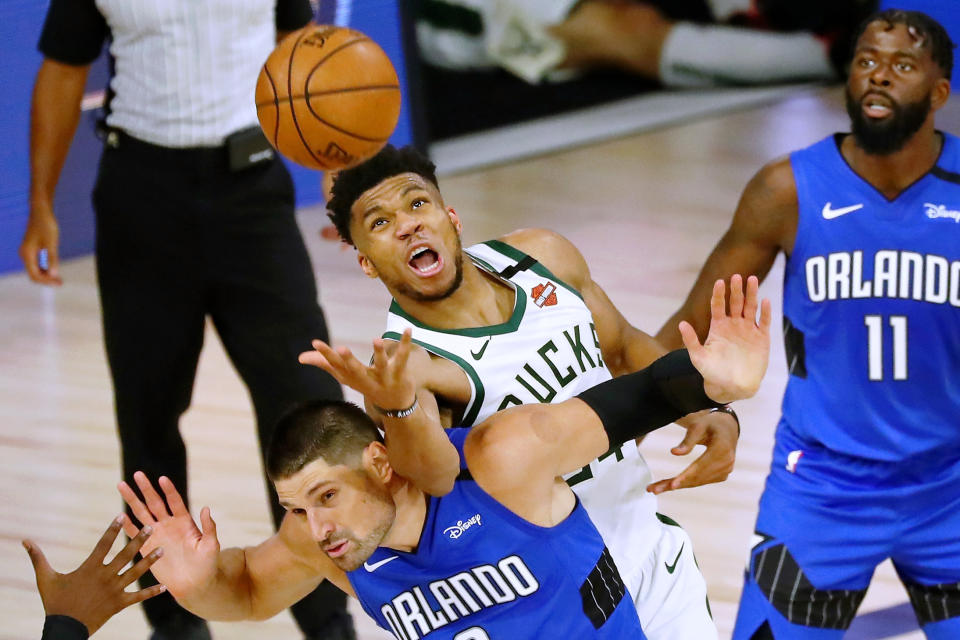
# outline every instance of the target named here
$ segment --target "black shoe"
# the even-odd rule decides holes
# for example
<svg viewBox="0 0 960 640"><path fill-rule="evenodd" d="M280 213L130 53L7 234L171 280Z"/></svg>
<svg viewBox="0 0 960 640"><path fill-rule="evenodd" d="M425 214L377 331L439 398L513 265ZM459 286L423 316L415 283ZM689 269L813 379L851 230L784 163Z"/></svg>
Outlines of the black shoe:
<svg viewBox="0 0 960 640"><path fill-rule="evenodd" d="M211 635L208 625L203 621L191 620L187 621L177 620L175 622L158 627L153 630L149 640L211 640Z"/></svg>
<svg viewBox="0 0 960 640"><path fill-rule="evenodd" d="M345 614L342 615L336 615L330 618L329 622L325 625L322 633L309 636L304 640L356 640L356 633L351 615Z"/></svg>

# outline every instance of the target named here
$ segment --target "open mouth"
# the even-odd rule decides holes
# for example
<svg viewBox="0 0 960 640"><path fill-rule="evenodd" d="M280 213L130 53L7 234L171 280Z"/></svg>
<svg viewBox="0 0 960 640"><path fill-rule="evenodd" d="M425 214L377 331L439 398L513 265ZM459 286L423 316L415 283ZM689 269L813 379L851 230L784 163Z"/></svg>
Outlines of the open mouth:
<svg viewBox="0 0 960 640"><path fill-rule="evenodd" d="M344 540L324 547L324 552L331 558L335 558L341 556L346 552L349 542L348 540Z"/></svg>
<svg viewBox="0 0 960 640"><path fill-rule="evenodd" d="M891 100L885 96L876 93L872 93L865 96L861 102L864 112L868 117L880 119L891 115L893 111L893 104Z"/></svg>
<svg viewBox="0 0 960 640"><path fill-rule="evenodd" d="M423 277L427 277L432 276L440 272L443 266L443 261L441 257L438 253L427 246L422 246L413 250L408 261L408 265L419 275Z"/></svg>

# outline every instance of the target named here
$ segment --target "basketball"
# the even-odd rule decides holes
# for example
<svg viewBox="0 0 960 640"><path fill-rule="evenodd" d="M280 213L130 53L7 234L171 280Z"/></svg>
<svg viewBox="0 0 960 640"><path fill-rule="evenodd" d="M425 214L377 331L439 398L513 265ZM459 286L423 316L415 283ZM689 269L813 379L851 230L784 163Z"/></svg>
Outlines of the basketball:
<svg viewBox="0 0 960 640"><path fill-rule="evenodd" d="M312 24L288 35L268 57L259 74L255 95L259 122L267 138L280 153L299 164L313 169L336 170L353 166L376 154L386 143L398 122L401 100L397 74L389 58L379 46L364 34L348 28Z"/></svg>

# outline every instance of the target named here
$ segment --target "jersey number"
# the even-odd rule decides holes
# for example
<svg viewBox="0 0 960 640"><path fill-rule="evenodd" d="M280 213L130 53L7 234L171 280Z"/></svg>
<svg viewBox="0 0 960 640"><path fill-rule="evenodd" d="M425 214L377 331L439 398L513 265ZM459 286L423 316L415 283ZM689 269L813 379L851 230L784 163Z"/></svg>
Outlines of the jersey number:
<svg viewBox="0 0 960 640"><path fill-rule="evenodd" d="M490 640L490 638L486 631L480 627L472 627L457 633L452 640Z"/></svg>
<svg viewBox="0 0 960 640"><path fill-rule="evenodd" d="M883 330L882 315L867 315L864 319L868 335L868 367L869 381L883 381ZM907 316L889 316L889 324L893 333L893 352L892 356L894 380L906 380L908 376L907 359Z"/></svg>

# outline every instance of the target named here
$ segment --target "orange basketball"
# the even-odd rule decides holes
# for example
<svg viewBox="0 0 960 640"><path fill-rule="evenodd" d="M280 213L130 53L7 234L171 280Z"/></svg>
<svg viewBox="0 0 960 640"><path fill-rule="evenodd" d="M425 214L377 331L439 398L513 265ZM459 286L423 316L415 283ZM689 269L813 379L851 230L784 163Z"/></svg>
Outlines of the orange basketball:
<svg viewBox="0 0 960 640"><path fill-rule="evenodd" d="M386 143L398 121L401 100L397 74L386 54L376 43L358 31L332 26L311 24L287 36L269 56L260 72L256 88L256 106L261 127L272 144L280 153L301 165L314 169L335 170L353 166L377 153Z"/></svg>

